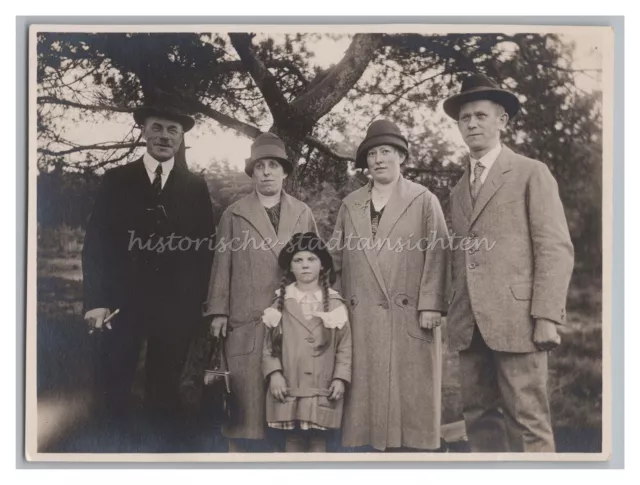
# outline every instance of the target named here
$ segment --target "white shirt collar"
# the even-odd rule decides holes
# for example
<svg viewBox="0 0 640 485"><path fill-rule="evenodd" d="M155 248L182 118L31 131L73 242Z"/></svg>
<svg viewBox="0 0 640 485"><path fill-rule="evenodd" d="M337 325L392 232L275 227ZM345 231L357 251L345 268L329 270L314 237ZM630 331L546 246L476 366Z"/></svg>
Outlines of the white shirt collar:
<svg viewBox="0 0 640 485"><path fill-rule="evenodd" d="M470 162L471 166L470 175L471 183L474 179L474 171L475 165L480 161L485 168L481 175L481 181L484 182L492 166L497 159L500 153L502 148L501 143L499 143L486 154L478 160L477 160L470 156Z"/></svg>
<svg viewBox="0 0 640 485"><path fill-rule="evenodd" d="M155 176L155 171L160 162L158 161L147 152L144 153L143 160L145 166L149 172ZM163 178L167 177L173 168L175 163L174 156L172 158L162 163L162 168L163 172L162 174Z"/></svg>
<svg viewBox="0 0 640 485"><path fill-rule="evenodd" d="M318 290L314 292L304 292L298 289L295 283L292 283L286 287L285 292L285 299L291 298L295 299L299 303L322 302L322 290ZM334 295L338 293L331 288L329 288L329 295Z"/></svg>

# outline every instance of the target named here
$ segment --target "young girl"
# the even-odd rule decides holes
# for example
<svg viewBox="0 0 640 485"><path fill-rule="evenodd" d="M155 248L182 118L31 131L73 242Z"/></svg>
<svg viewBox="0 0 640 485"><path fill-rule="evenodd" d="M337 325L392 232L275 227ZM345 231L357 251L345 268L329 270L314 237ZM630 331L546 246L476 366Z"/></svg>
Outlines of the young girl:
<svg viewBox="0 0 640 485"><path fill-rule="evenodd" d="M266 415L268 427L287 430L285 452L326 452L326 431L340 427L345 389L351 378L351 336L347 310L339 294L329 287L335 277L332 260L322 240L313 233L299 233L294 235L279 255L279 263L285 274L273 305L265 310L262 319L267 328L263 348L263 372L269 387L266 398Z"/></svg>

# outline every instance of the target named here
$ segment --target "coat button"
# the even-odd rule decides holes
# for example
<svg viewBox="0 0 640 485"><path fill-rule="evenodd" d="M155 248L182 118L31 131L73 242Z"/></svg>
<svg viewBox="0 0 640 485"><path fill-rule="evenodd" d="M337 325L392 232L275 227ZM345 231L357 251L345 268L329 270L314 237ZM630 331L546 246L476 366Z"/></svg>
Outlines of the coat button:
<svg viewBox="0 0 640 485"><path fill-rule="evenodd" d="M469 232L468 237L472 239L476 237L475 233L470 233Z"/></svg>
<svg viewBox="0 0 640 485"><path fill-rule="evenodd" d="M305 340L310 343L311 343L315 342L315 338L313 337L307 337Z"/></svg>
<svg viewBox="0 0 640 485"><path fill-rule="evenodd" d="M477 264L475 263L471 263L468 265L469 269L475 269L477 266Z"/></svg>
<svg viewBox="0 0 640 485"><path fill-rule="evenodd" d="M407 305L409 302L407 298L404 298L402 301L403 305Z"/></svg>
<svg viewBox="0 0 640 485"><path fill-rule="evenodd" d="M476 253L478 251L475 249L469 249L468 252L469 255L472 255Z"/></svg>

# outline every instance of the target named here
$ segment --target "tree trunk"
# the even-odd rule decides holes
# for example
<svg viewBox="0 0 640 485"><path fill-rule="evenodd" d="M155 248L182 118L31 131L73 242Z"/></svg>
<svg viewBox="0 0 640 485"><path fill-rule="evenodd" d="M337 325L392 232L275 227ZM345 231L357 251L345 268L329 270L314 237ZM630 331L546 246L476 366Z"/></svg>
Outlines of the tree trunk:
<svg viewBox="0 0 640 485"><path fill-rule="evenodd" d="M176 166L179 166L183 168L188 169L188 165L186 159L186 148L184 140L184 138L175 157L175 162Z"/></svg>

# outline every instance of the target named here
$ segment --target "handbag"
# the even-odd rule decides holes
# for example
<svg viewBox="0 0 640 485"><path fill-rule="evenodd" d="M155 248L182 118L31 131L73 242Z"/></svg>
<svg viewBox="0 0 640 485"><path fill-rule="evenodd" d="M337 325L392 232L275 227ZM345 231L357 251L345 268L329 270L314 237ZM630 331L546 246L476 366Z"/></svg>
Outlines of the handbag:
<svg viewBox="0 0 640 485"><path fill-rule="evenodd" d="M224 343L222 338L213 337L213 341L207 367L204 371L201 410L207 420L215 424L233 424L238 414L235 396L232 390L231 375L228 365Z"/></svg>
<svg viewBox="0 0 640 485"><path fill-rule="evenodd" d="M202 402L202 393L204 385L204 373L209 361L213 342L206 334L196 336L190 343L180 379L179 386L179 394L181 405L186 414L195 417L201 414Z"/></svg>

